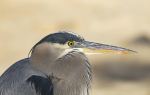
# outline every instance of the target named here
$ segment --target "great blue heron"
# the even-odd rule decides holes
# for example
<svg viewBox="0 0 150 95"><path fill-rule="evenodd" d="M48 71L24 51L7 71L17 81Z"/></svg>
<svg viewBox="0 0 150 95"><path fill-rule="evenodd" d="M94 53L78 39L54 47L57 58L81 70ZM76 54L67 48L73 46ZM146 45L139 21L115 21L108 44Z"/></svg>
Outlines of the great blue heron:
<svg viewBox="0 0 150 95"><path fill-rule="evenodd" d="M87 53L93 54L97 53L106 52L112 52L123 53L134 52L134 51L127 49L115 46L113 46L97 43L86 41L80 36L76 34L67 32L60 32L52 34L51 34L45 37L41 40L35 45L33 47L30 52L31 56L28 58L23 59L19 61L14 64L4 72L0 78L0 95L89 95L90 83L91 83L92 75L91 67L87 58L85 55Z"/></svg>

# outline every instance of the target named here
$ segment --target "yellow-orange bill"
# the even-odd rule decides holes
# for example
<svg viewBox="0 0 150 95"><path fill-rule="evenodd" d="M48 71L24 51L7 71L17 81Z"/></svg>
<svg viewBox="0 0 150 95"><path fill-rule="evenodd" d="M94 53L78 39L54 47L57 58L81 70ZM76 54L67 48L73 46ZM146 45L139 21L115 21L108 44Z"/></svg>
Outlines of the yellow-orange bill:
<svg viewBox="0 0 150 95"><path fill-rule="evenodd" d="M123 54L135 53L137 52L129 49L128 49L116 46L109 45L97 43L86 41L85 42L79 43L79 44L82 49L84 53L89 54L99 54L108 53Z"/></svg>
<svg viewBox="0 0 150 95"><path fill-rule="evenodd" d="M90 49L84 48L83 51L85 54L102 54L107 53L120 54L128 54L132 52L130 51L126 51L128 50L122 51L111 50L103 49Z"/></svg>

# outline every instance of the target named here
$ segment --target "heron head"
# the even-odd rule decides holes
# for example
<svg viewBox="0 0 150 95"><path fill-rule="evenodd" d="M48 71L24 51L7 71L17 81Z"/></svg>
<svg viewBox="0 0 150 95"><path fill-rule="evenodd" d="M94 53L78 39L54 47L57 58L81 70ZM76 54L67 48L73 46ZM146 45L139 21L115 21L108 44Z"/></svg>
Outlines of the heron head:
<svg viewBox="0 0 150 95"><path fill-rule="evenodd" d="M87 41L82 37L74 33L68 32L57 32L59 33L54 33L49 35L45 37L41 40L33 47L32 52L34 52L34 48L39 45L44 43L48 43L50 46L54 46L58 51L61 50L63 51L60 55L59 57L66 55L69 52L74 51L81 52L85 54L94 54L109 53L126 54L131 53L136 51L134 51L129 49L116 46L103 44L89 41Z"/></svg>

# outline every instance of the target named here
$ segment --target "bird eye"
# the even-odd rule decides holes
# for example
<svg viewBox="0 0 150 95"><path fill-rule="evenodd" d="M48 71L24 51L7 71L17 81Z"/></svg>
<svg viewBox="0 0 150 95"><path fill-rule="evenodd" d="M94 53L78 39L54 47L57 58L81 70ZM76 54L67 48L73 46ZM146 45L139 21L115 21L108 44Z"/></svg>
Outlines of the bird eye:
<svg viewBox="0 0 150 95"><path fill-rule="evenodd" d="M68 41L68 46L74 46L74 41Z"/></svg>

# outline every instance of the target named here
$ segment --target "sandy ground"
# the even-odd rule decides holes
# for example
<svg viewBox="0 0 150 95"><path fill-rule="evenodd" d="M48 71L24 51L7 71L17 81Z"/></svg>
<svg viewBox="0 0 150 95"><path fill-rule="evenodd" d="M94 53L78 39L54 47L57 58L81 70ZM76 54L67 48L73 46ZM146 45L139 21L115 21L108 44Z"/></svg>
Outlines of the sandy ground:
<svg viewBox="0 0 150 95"><path fill-rule="evenodd" d="M135 44L131 41L140 35L150 36L150 1L148 0L60 0L12 0L0 0L0 75L12 64L18 60L27 57L27 55L32 46L40 39L46 35L50 33L55 32L62 30L75 32L80 34L86 39L98 42L116 45L125 47L137 50L140 54L133 56L124 56L114 57L114 55L109 56L107 55L101 55L94 57L90 57L91 62L94 68L97 64L102 64L109 58L117 60L117 62L121 60L125 63L127 59L136 66L136 61L138 58L139 63L144 65L150 63L150 58L149 60L150 52L150 45ZM150 84L149 77L140 76L145 78L141 80L130 80L124 81L124 76L122 80L112 79L105 79L103 75L99 78L99 72L101 73L101 69L100 72L94 70L94 77L93 82L92 95L150 95ZM142 71L140 66L140 69L143 74L148 73L146 76L149 76L149 68L146 73L144 68ZM114 72L117 69L118 71L126 72L121 70L125 67L121 67L120 65L120 70L116 68L111 70ZM130 75L131 71L126 73L121 73L121 75L126 76ZM115 65L110 65L109 65L111 69ZM135 74L139 76L140 72ZM96 59L102 59L100 60L94 60ZM124 66L130 66L129 64ZM126 68L128 72L128 67L126 67ZM135 68L135 73L137 69ZM134 60L133 62L130 60Z"/></svg>

